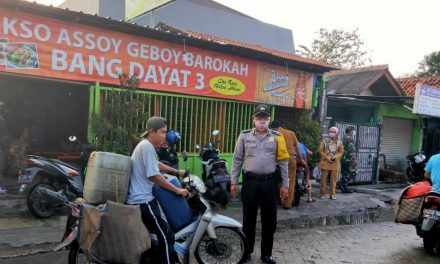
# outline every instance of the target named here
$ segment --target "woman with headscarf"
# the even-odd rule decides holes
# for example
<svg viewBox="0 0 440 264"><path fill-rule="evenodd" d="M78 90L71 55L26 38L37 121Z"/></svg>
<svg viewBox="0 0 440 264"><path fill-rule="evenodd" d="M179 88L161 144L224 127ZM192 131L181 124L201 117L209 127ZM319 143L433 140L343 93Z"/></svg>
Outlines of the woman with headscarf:
<svg viewBox="0 0 440 264"><path fill-rule="evenodd" d="M340 160L344 152L343 144L338 138L339 132L338 128L334 127L330 127L328 131L328 138L323 139L321 143L319 148L321 159L319 164L321 171L321 178L320 199L324 199L326 194L327 179L330 174L330 199L335 200L336 198L336 181L340 168Z"/></svg>

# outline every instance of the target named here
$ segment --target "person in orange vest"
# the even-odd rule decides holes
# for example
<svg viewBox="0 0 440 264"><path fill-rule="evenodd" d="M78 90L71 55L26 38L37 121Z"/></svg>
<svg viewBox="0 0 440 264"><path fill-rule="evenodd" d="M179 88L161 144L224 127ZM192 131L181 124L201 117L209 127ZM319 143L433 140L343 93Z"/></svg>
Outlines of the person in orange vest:
<svg viewBox="0 0 440 264"><path fill-rule="evenodd" d="M303 159L299 145L299 141L297 139L295 132L283 128L278 120L274 120L271 125L272 129L282 134L285 140L288 153L289 153L288 171L289 177L289 185L288 196L284 199L283 204L283 209L290 209L294 201L296 178L297 161L301 164L303 163Z"/></svg>

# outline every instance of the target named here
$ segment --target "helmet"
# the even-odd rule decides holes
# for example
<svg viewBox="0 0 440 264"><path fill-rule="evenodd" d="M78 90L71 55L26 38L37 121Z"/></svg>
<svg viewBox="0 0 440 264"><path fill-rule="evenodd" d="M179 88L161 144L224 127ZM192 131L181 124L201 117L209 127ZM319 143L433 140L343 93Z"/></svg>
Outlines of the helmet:
<svg viewBox="0 0 440 264"><path fill-rule="evenodd" d="M169 130L171 131L168 131L166 135L166 139L169 143L173 145L179 142L181 138L179 132L174 130Z"/></svg>
<svg viewBox="0 0 440 264"><path fill-rule="evenodd" d="M424 161L426 157L425 156L424 154L420 153L421 154L417 154L414 158L415 163L419 164L420 163Z"/></svg>

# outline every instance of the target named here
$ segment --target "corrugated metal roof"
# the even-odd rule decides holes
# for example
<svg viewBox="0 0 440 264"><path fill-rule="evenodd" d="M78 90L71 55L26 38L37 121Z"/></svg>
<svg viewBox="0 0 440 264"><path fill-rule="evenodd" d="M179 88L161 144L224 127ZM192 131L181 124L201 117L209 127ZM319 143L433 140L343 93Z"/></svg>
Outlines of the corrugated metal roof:
<svg viewBox="0 0 440 264"><path fill-rule="evenodd" d="M73 23L77 23L94 26L106 29L148 38L152 38L173 43L183 44L184 38L187 45L209 50L230 54L237 56L253 59L316 73L324 73L331 70L340 69L339 67L322 62L272 50L242 43L217 37L194 32L175 32L171 31L167 32L142 26L131 22L113 20L110 16L105 18L96 15L92 15L51 6L42 5L35 2L30 2L22 0L0 0L0 7L13 9L40 15L51 18L63 20Z"/></svg>

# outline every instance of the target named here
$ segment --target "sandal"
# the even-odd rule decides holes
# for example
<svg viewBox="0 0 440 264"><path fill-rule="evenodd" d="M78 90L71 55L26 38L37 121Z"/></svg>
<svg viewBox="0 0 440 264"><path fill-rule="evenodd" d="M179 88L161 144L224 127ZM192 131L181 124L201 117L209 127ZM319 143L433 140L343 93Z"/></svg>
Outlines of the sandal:
<svg viewBox="0 0 440 264"><path fill-rule="evenodd" d="M313 197L312 200L307 200L306 202L310 203L311 202L315 202L316 201Z"/></svg>

